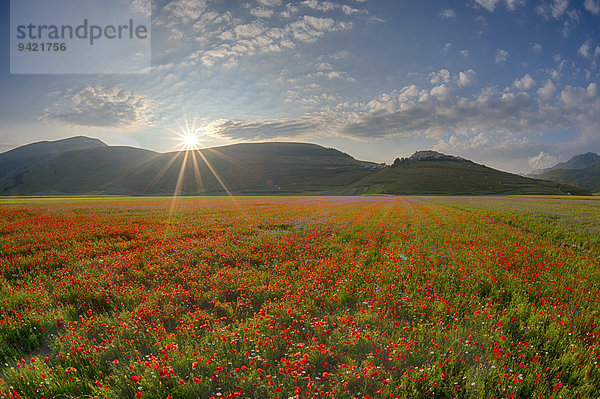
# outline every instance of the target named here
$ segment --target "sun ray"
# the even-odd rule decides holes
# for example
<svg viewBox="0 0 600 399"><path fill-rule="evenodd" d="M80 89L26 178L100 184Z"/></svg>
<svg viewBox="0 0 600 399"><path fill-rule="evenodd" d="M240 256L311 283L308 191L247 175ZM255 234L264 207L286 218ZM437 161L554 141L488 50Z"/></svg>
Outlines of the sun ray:
<svg viewBox="0 0 600 399"><path fill-rule="evenodd" d="M198 150L191 152L192 156L192 163L193 165L196 182L197 187L198 189L199 194L203 188L203 184L201 175L196 157L196 154L195 154Z"/></svg>
<svg viewBox="0 0 600 399"><path fill-rule="evenodd" d="M210 170L213 175L217 180L218 182L225 191L229 197L233 197L233 195L228 188L216 171L201 151L198 151L199 156L201 157L205 164Z"/></svg>
<svg viewBox="0 0 600 399"><path fill-rule="evenodd" d="M173 164L181 154L181 152L176 152L172 158L169 161L159 172L152 180L148 185L148 189L158 182L167 171Z"/></svg>
<svg viewBox="0 0 600 399"><path fill-rule="evenodd" d="M236 209L245 214L243 209L226 183L206 156L205 152L209 151L217 157L225 160L233 165L240 167L245 167L244 163L215 149L200 149L202 129L197 129L195 120L189 121L185 114L182 121L176 121L177 125L177 130L170 130L175 136L178 141L177 149L174 155L151 182L150 186L156 184L166 173L180 157L183 153L183 156L171 200L168 221L164 234L166 238L171 229L171 220L179 199L184 193L194 191L189 187L185 187L186 171L191 165L193 171L198 195L206 189L201 170L205 167L214 177L227 196L233 203Z"/></svg>
<svg viewBox="0 0 600 399"><path fill-rule="evenodd" d="M164 235L166 239L171 227L172 216L178 199L182 191L185 169L188 157L189 152L186 151L183 158L181 167L178 176L173 194L171 198L171 204L169 210L169 215L167 219L167 226Z"/></svg>

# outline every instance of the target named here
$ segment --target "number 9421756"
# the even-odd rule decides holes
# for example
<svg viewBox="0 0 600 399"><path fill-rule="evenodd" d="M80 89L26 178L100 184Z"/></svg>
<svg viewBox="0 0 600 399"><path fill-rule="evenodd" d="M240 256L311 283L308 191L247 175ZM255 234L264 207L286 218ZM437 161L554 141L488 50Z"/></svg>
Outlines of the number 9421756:
<svg viewBox="0 0 600 399"><path fill-rule="evenodd" d="M50 42L29 42L25 43L18 43L18 51L43 52L63 52L67 50L66 43Z"/></svg>

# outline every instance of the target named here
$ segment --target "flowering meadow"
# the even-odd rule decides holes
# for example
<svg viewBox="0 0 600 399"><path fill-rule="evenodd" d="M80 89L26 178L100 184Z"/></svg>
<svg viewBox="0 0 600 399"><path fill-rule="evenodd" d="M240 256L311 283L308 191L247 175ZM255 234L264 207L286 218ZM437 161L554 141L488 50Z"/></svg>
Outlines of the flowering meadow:
<svg viewBox="0 0 600 399"><path fill-rule="evenodd" d="M513 199L511 209L496 204L501 200L469 198L353 197L217 198L137 198L4 201L0 205L0 398L432 398L590 398L600 393L600 250L586 244L589 233L580 233L575 223L560 224L561 216L583 212L592 229L600 224L600 208L583 202ZM546 219L545 212L558 216Z"/></svg>

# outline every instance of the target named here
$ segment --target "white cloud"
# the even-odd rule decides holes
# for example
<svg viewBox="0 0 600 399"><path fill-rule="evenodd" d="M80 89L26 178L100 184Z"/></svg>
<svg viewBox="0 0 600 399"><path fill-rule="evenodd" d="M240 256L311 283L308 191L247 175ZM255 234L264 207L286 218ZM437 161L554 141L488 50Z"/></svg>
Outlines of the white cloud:
<svg viewBox="0 0 600 399"><path fill-rule="evenodd" d="M265 28L259 21L255 21L248 24L244 24L235 26L234 31L238 37L243 38L248 38L252 37L254 38L265 32Z"/></svg>
<svg viewBox="0 0 600 399"><path fill-rule="evenodd" d="M500 0L474 0L476 4L485 9L489 11L494 11L495 8L499 1Z"/></svg>
<svg viewBox="0 0 600 399"><path fill-rule="evenodd" d="M559 97L562 103L568 108L578 108L584 106L597 99L598 90L595 82L589 84L587 88L579 87L575 87L567 85L560 94Z"/></svg>
<svg viewBox="0 0 600 399"><path fill-rule="evenodd" d="M449 100L451 91L449 87L445 84L441 84L441 85L433 87L430 92L430 95L442 101Z"/></svg>
<svg viewBox="0 0 600 399"><path fill-rule="evenodd" d="M499 49L496 51L495 62L499 64L501 63L505 63L508 60L509 56L509 55L508 51L501 49Z"/></svg>
<svg viewBox="0 0 600 399"><path fill-rule="evenodd" d="M526 74L520 79L516 79L513 84L513 87L519 90L529 90L535 86L536 84L535 80L528 74Z"/></svg>
<svg viewBox="0 0 600 399"><path fill-rule="evenodd" d="M476 73L473 69L469 69L469 70L462 72L459 73L458 78L458 86L461 87L465 87L470 85L475 81Z"/></svg>
<svg viewBox="0 0 600 399"><path fill-rule="evenodd" d="M462 50L460 51L461 55L462 55L466 58L470 57L469 56L469 50L463 49L465 50Z"/></svg>
<svg viewBox="0 0 600 399"><path fill-rule="evenodd" d="M456 13L453 9L447 8L442 10L438 13L438 17L442 18L443 19L454 20L457 18L457 14Z"/></svg>
<svg viewBox="0 0 600 399"><path fill-rule="evenodd" d="M194 21L200 17L206 9L208 3L204 0L173 0L164 7L158 19L154 20L159 24L171 27L178 26L183 23L184 24Z"/></svg>
<svg viewBox="0 0 600 399"><path fill-rule="evenodd" d="M547 168L557 164L559 160L558 157L551 155L542 151L540 151L538 155L534 156L528 158L528 162L530 166L533 170L538 170Z"/></svg>
<svg viewBox="0 0 600 399"><path fill-rule="evenodd" d="M536 11L541 15L548 19L551 16L556 19L558 19L564 15L569 5L569 0L552 0L550 1L544 1L536 7Z"/></svg>
<svg viewBox="0 0 600 399"><path fill-rule="evenodd" d="M500 0L474 0L474 4L487 10L488 11L492 12L500 2ZM512 11L516 9L516 7L525 4L525 0L504 0L506 8Z"/></svg>
<svg viewBox="0 0 600 399"><path fill-rule="evenodd" d="M584 5L585 9L591 13L595 15L596 15L600 14L600 1L596 0L585 0Z"/></svg>
<svg viewBox="0 0 600 399"><path fill-rule="evenodd" d="M530 43L530 46L533 52L537 53L541 53L543 49L543 46L541 44L537 43Z"/></svg>
<svg viewBox="0 0 600 399"><path fill-rule="evenodd" d="M287 3L289 4L286 4L286 8L285 10L281 12L281 16L286 19L289 19L295 14L299 11L299 8L295 6L291 3Z"/></svg>
<svg viewBox="0 0 600 399"><path fill-rule="evenodd" d="M567 37L579 21L580 16L580 12L577 10L573 9L566 12L566 18L564 18L563 23L563 28L561 32L564 37Z"/></svg>
<svg viewBox="0 0 600 399"><path fill-rule="evenodd" d="M317 0L306 0L299 3L302 5L309 8L324 12L330 11L340 7L340 5L332 2L330 1L325 1L321 2Z"/></svg>
<svg viewBox="0 0 600 399"><path fill-rule="evenodd" d="M125 89L120 86L108 87L99 86L95 87L89 86L76 93L66 92L62 100L52 107L45 109L42 119L51 122L56 122L71 126L136 128L153 125L151 112L155 107L153 101Z"/></svg>
<svg viewBox="0 0 600 399"><path fill-rule="evenodd" d="M540 87L537 91L537 93L541 100L546 101L550 100L553 96L556 90L556 87L550 79L549 79L545 82L544 86Z"/></svg>
<svg viewBox="0 0 600 399"><path fill-rule="evenodd" d="M594 53L592 53L593 49L591 45L591 40L588 40L580 46L577 52L580 56L585 58L589 58L593 56L596 57L600 52L600 48L596 46Z"/></svg>
<svg viewBox="0 0 600 399"><path fill-rule="evenodd" d="M433 72L428 75L428 79L429 78L431 83L437 85L441 83L448 83L450 79L450 74L448 70L446 69L442 69L437 72Z"/></svg>
<svg viewBox="0 0 600 399"><path fill-rule="evenodd" d="M270 7L280 6L282 3L282 1L280 0L257 0L258 2L259 3L265 6Z"/></svg>
<svg viewBox="0 0 600 399"><path fill-rule="evenodd" d="M258 18L271 18L275 11L271 8L263 7L255 7L250 11L251 15L252 15Z"/></svg>
<svg viewBox="0 0 600 399"><path fill-rule="evenodd" d="M506 6L509 10L515 10L517 6L523 5L525 4L525 0L505 0Z"/></svg>
<svg viewBox="0 0 600 399"><path fill-rule="evenodd" d="M437 138L452 132L469 137L473 137L482 132L509 137L522 137L532 133L546 132L564 129L573 129L580 132L594 130L600 121L600 102L597 85L593 83L585 87L567 87L560 93L560 102L534 100L528 93L498 92L492 89L475 98L457 96L452 88L446 85L437 86L432 89L429 96L423 96L417 87L409 87L412 94L421 96L401 99L399 94L392 93L386 96L380 96L380 105L377 112L366 106L361 106L356 110L344 114L347 121L341 129L343 135L374 138L392 136ZM541 89L546 95L553 90L551 81Z"/></svg>

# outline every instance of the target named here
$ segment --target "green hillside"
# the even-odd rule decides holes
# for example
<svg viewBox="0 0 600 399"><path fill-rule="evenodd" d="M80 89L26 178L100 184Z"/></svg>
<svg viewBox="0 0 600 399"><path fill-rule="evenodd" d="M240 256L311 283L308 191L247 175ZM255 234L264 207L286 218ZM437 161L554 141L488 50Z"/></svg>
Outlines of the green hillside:
<svg viewBox="0 0 600 399"><path fill-rule="evenodd" d="M600 161L600 155L592 152L588 152L588 153L576 155L569 159L568 161L559 163L549 168L545 169L540 173L537 174L536 177L547 173L556 170L580 170L585 169L592 166Z"/></svg>
<svg viewBox="0 0 600 399"><path fill-rule="evenodd" d="M28 144L0 154L0 179L14 171L19 169L34 162L45 158L51 155L61 153L67 151L93 148L102 147L106 147L106 144L99 140L82 136L79 136L55 141L44 141Z"/></svg>
<svg viewBox="0 0 600 399"><path fill-rule="evenodd" d="M578 185L587 189L593 192L600 192L600 161L595 164L583 169L560 169L552 170L541 175L540 178L558 182L565 182Z"/></svg>
<svg viewBox="0 0 600 399"><path fill-rule="evenodd" d="M568 193L582 195L589 194L586 190L572 185L542 181L500 171L465 160L449 159L440 160L406 160L398 165L381 170L352 184L349 190L344 192L380 194L439 194L462 195L504 194L545 194Z"/></svg>

